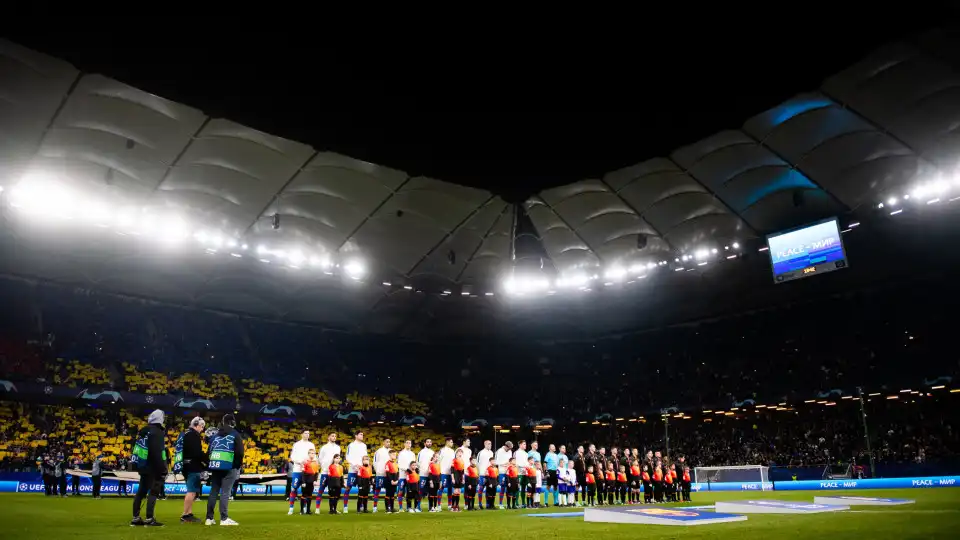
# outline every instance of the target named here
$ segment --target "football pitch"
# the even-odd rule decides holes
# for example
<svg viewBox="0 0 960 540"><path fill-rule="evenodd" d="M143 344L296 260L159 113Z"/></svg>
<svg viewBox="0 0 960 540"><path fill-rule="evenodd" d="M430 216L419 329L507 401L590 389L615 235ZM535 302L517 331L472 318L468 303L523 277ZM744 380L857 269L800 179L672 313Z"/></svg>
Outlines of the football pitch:
<svg viewBox="0 0 960 540"><path fill-rule="evenodd" d="M693 506L708 505L720 500L766 499L812 502L815 495L848 495L915 499L917 504L890 507L870 506L852 507L851 511L809 515L749 515L748 521L689 527L585 523L582 517L543 519L527 517L531 513L572 512L576 509L515 510L428 514L407 514L287 515L284 501L238 500L231 503L231 517L240 523L239 528L178 523L183 499L175 498L157 502L157 518L167 526L160 528L129 527L132 499L51 498L35 494L0 494L0 538L7 540L33 540L53 538L112 540L126 538L208 538L361 539L382 539L467 538L532 540L550 538L567 538L579 540L621 539L630 537L657 538L701 538L742 540L761 538L767 540L812 539L950 538L960 529L960 488L881 490L859 490L855 492L735 492L694 494ZM194 513L202 518L204 506L198 502Z"/></svg>

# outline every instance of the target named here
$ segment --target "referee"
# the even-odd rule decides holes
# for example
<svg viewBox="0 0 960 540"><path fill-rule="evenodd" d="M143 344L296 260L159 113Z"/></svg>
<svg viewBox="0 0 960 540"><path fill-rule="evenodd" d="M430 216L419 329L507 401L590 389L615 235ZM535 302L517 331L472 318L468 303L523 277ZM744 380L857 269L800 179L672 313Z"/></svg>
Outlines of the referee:
<svg viewBox="0 0 960 540"><path fill-rule="evenodd" d="M558 492L559 480L558 476L559 456L555 450L556 448L554 444L549 444L544 460L547 470L547 497L549 497L549 493L553 493L553 498L554 506L559 505L559 496ZM547 502L545 499L545 506L547 506Z"/></svg>

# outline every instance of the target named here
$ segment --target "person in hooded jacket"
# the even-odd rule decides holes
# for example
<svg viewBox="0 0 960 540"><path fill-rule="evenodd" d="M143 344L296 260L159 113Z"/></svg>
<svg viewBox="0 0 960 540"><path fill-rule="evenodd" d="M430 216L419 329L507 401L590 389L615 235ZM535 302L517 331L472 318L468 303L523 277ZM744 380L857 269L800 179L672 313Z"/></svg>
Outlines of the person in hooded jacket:
<svg viewBox="0 0 960 540"><path fill-rule="evenodd" d="M164 412L158 409L152 412L148 417L148 425L141 429L136 438L131 459L140 475L138 488L133 500L133 519L130 526L164 526L153 517L156 501L167 474L167 462L165 444ZM146 519L140 518L141 508L145 497L147 501L146 508Z"/></svg>
<svg viewBox="0 0 960 540"><path fill-rule="evenodd" d="M238 480L243 462L244 447L242 437L236 429L236 420L233 414L224 414L219 430L209 437L208 460L208 467L211 471L210 482L210 494L208 500L205 525L214 525L214 511L219 497L220 526L237 526L237 522L229 518L228 511L229 501L233 484Z"/></svg>

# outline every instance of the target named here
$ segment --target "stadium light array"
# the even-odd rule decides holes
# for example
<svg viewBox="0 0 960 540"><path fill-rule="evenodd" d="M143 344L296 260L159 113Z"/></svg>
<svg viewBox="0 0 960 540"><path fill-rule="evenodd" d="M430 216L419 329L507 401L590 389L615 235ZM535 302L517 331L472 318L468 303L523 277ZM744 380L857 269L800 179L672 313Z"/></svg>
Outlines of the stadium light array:
<svg viewBox="0 0 960 540"><path fill-rule="evenodd" d="M624 278L627 274L627 270L621 266L617 265L609 268L604 272L604 277L609 281L618 281Z"/></svg>
<svg viewBox="0 0 960 540"><path fill-rule="evenodd" d="M506 293L513 295L522 295L532 293L546 292L549 289L550 283L546 277L540 276L512 276L504 281L504 289Z"/></svg>
<svg viewBox="0 0 960 540"><path fill-rule="evenodd" d="M17 212L29 216L41 216L45 222L65 221L79 225L111 230L119 235L136 237L166 246L195 244L207 255L228 255L233 258L243 259L250 246L240 239L215 228L200 227L189 222L173 209L142 208L137 206L108 204L72 187L53 174L36 171L27 174L16 184L8 189L0 202L6 203ZM331 276L336 265L329 253L310 253L299 246L273 247L261 244L256 247L256 259L266 264L278 264L293 269L301 269L307 264ZM342 269L344 275L354 280L361 280L367 273L366 265L357 258L345 262Z"/></svg>
<svg viewBox="0 0 960 540"><path fill-rule="evenodd" d="M952 182L943 175L938 175L933 178L915 185L908 189L901 195L893 194L877 204L877 209L887 209L889 215L897 215L903 212L905 207L911 202L915 205L932 205L944 202L952 202L960 199L960 174L955 174Z"/></svg>
<svg viewBox="0 0 960 540"><path fill-rule="evenodd" d="M586 286L591 281L591 277L582 272L578 272L559 278L556 282L556 288L577 288Z"/></svg>

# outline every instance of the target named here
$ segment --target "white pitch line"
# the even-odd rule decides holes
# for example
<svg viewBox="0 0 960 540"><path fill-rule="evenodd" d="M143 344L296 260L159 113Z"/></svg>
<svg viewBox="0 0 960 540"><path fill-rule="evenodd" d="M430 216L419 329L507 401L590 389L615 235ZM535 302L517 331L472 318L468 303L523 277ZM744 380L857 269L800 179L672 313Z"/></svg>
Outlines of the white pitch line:
<svg viewBox="0 0 960 540"><path fill-rule="evenodd" d="M881 514L904 514L908 513L912 514L941 513L960 513L960 509L940 509L900 510L886 509L880 510L850 510L843 513L865 513L874 514L872 513Z"/></svg>

